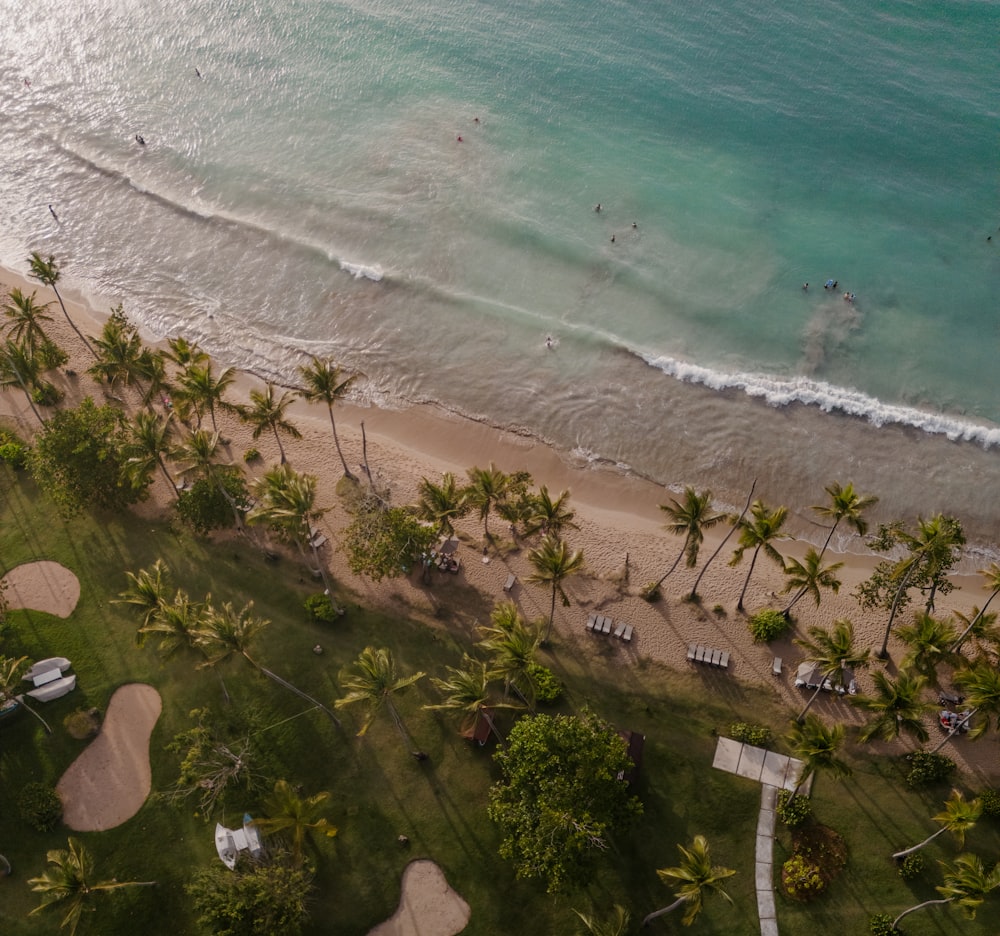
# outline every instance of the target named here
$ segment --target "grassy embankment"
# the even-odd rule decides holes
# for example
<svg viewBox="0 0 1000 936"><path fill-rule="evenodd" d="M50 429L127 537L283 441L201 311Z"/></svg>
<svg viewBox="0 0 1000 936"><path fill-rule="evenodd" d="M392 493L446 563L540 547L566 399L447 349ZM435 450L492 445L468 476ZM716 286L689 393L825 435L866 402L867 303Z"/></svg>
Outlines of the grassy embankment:
<svg viewBox="0 0 1000 936"><path fill-rule="evenodd" d="M622 666L611 641L597 659L577 656L556 645L546 659L567 685L562 712L587 704L614 724L647 734L645 761L637 791L646 807L638 827L620 839L586 892L552 898L537 883L518 881L497 852L498 838L485 813L486 791L496 775L488 753L459 739L453 717L420 709L436 697L426 679L401 700L401 710L414 737L431 758L420 765L407 754L387 718L375 724L364 739L354 738L358 717L345 710L343 731L314 711L262 733L257 741L279 775L301 785L305 793L331 791L330 818L341 832L314 848L318 890L308 932L356 936L394 912L401 870L412 857L432 857L472 907L469 936L509 933L574 934L580 927L570 909L625 903L637 923L645 913L672 900L654 869L677 863L676 843L706 834L716 861L739 871L727 884L736 906L710 900L692 932L725 935L758 933L754 892L754 837L760 792L755 784L711 769L715 736L736 719L767 723L780 735L789 716L765 686L747 686L716 672L676 673L654 665ZM80 678L77 692L39 708L56 730L50 737L26 714L0 734L0 849L14 864L15 874L0 882L0 929L9 936L55 933L58 916L25 917L36 902L25 881L43 870L46 849L65 847L66 829L39 834L20 821L14 804L21 785L35 778L54 784L85 745L66 734L61 720L75 708L104 709L117 686L136 680L156 686L165 704L151 743L154 790L168 787L177 774L177 756L163 750L197 707L224 708L219 676L195 667L199 659L183 650L164 662L152 646L134 647L135 622L123 607L109 603L125 585L124 573L163 557L174 578L196 600L210 591L216 601L255 601L257 613L273 621L255 649L258 660L325 702L338 697L337 674L367 644L389 646L404 674L420 668L438 676L475 640L475 619L485 620L489 607L450 576L434 582L445 613L434 623L371 612L351 603L347 617L331 627L310 624L301 610L301 567L291 557L271 566L242 541L212 544L134 516L61 519L30 482L0 465L0 573L28 560L53 559L70 567L81 580L81 601L68 621L35 612L11 612L0 650L8 655L68 656ZM928 834L948 788L907 791L897 763L854 756L854 777L839 783L820 776L814 795L816 816L845 836L850 852L849 866L827 896L806 906L777 897L783 936L811 936L818 932L865 933L870 912L895 911L932 896L939 877L933 858L954 856L957 850L945 835L926 849L929 869L916 885L903 884L887 857L897 846L914 844ZM97 859L99 876L159 881L159 887L114 895L80 932L120 934L142 932L148 936L198 932L182 886L194 870L215 860L211 825L196 816L193 801L179 806L151 798L135 818L112 831L79 835ZM304 711L302 701L234 660L221 668L234 707L256 705L273 724ZM908 935L981 936L994 932L995 908L987 904L973 923L941 907L907 918ZM983 820L966 845L989 861L1000 855L998 824ZM657 922L659 931L678 931L679 919ZM408 850L396 844L400 833L410 837Z"/></svg>

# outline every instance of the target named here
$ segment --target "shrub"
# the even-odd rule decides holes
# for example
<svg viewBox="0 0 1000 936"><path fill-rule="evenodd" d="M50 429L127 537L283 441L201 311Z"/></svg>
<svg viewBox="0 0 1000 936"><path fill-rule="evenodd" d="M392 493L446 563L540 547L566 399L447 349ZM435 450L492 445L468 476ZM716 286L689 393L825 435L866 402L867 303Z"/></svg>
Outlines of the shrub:
<svg viewBox="0 0 1000 936"><path fill-rule="evenodd" d="M901 878L906 881L910 881L915 879L920 876L924 868L925 863L923 854L920 852L915 852L904 857L899 865L898 872Z"/></svg>
<svg viewBox="0 0 1000 936"><path fill-rule="evenodd" d="M38 405L49 407L57 405L63 398L64 394L53 384L47 381L41 383L31 390L31 396L34 402Z"/></svg>
<svg viewBox="0 0 1000 936"><path fill-rule="evenodd" d="M906 777L907 784L913 788L931 784L945 780L956 770L956 764L952 759L944 755L917 751L906 755L906 759L912 765Z"/></svg>
<svg viewBox="0 0 1000 936"><path fill-rule="evenodd" d="M62 802L55 790L51 787L41 782L33 782L27 784L21 791L18 798L18 807L21 818L35 829L44 832L51 831L61 819L63 810Z"/></svg>
<svg viewBox="0 0 1000 936"><path fill-rule="evenodd" d="M243 456L244 462L249 465L259 462L261 459L261 454L257 448L251 448L246 450Z"/></svg>
<svg viewBox="0 0 1000 936"><path fill-rule="evenodd" d="M25 443L11 433L4 431L0 431L0 461L8 464L16 470L23 470L26 466L29 449Z"/></svg>
<svg viewBox="0 0 1000 936"><path fill-rule="evenodd" d="M528 673L535 686L535 695L538 702L544 704L552 704L561 696L563 689L562 684L550 669L542 664L532 663L528 668Z"/></svg>
<svg viewBox="0 0 1000 936"><path fill-rule="evenodd" d="M778 795L775 812L778 819L790 829L800 827L812 817L812 804L809 798L801 796L793 796L788 790L781 790Z"/></svg>
<svg viewBox="0 0 1000 936"><path fill-rule="evenodd" d="M765 747L770 743L771 733L768 727L756 724L740 722L730 724L730 737L738 741L760 747Z"/></svg>
<svg viewBox="0 0 1000 936"><path fill-rule="evenodd" d="M820 873L820 867L803 855L795 854L782 865L782 882L787 895L800 901L808 901L821 894L826 888L826 883Z"/></svg>
<svg viewBox="0 0 1000 936"><path fill-rule="evenodd" d="M870 933L874 936L896 936L902 932L893 926L893 917L888 914L881 913L873 915L870 919Z"/></svg>
<svg viewBox="0 0 1000 936"><path fill-rule="evenodd" d="M987 789L982 791L979 795L982 805L982 811L983 815L993 818L1000 818L1000 791L993 789Z"/></svg>
<svg viewBox="0 0 1000 936"><path fill-rule="evenodd" d="M791 623L781 612L774 609L764 609L757 612L750 617L748 624L750 632L756 642L769 642L783 635L790 628Z"/></svg>
<svg viewBox="0 0 1000 936"><path fill-rule="evenodd" d="M712 609L713 613L720 617L726 617L727 613L726 608L721 604L715 604Z"/></svg>
<svg viewBox="0 0 1000 936"><path fill-rule="evenodd" d="M324 593L316 593L306 597L303 604L305 609L313 620L325 623L333 623L340 615L341 611L333 603L330 597Z"/></svg>

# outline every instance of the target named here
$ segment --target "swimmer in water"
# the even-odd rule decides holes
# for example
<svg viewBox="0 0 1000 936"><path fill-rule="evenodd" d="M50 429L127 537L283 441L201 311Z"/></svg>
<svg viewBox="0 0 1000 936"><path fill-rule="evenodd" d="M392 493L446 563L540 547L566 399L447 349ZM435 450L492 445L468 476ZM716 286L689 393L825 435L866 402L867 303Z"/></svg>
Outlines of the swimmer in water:
<svg viewBox="0 0 1000 936"><path fill-rule="evenodd" d="M136 134L135 137L136 142L141 146L145 146L145 140L140 134Z"/></svg>
<svg viewBox="0 0 1000 936"><path fill-rule="evenodd" d="M545 344L548 349L553 349L554 343L551 335L547 335L545 340Z"/></svg>
<svg viewBox="0 0 1000 936"><path fill-rule="evenodd" d="M602 209L602 207L601 203L597 203L594 208L594 211L599 213Z"/></svg>
<svg viewBox="0 0 1000 936"><path fill-rule="evenodd" d="M53 208L51 204L48 205L48 210L49 210L53 218L58 222L59 219L57 214Z"/></svg>

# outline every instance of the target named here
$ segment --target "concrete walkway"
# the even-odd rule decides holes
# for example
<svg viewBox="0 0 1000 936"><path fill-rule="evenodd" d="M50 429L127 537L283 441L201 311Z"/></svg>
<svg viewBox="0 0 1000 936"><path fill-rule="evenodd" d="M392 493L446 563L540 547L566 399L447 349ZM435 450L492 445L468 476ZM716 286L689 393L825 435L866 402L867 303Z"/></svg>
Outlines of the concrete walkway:
<svg viewBox="0 0 1000 936"><path fill-rule="evenodd" d="M762 784L761 807L757 827L755 861L755 884L760 922L761 936L778 936L778 931L773 884L773 848L776 818L775 811L777 788L767 784Z"/></svg>

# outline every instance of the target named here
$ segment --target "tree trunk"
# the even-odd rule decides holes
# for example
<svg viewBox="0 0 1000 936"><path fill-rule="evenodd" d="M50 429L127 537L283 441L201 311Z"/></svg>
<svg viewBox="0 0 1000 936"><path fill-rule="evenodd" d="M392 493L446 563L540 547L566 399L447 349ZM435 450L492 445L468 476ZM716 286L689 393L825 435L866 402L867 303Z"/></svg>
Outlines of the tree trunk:
<svg viewBox="0 0 1000 936"><path fill-rule="evenodd" d="M65 317L68 323L96 360L99 360L99 356L94 350L87 339L72 320L67 311L63 301L55 283L51 283L51 287L56 296Z"/></svg>
<svg viewBox="0 0 1000 936"><path fill-rule="evenodd" d="M943 825L940 829L918 844L914 846L891 855L893 859L899 859L904 857L921 849L948 829Z"/></svg>
<svg viewBox="0 0 1000 936"><path fill-rule="evenodd" d="M820 561L827 550L836 529L840 522L840 518L838 518L831 528L825 541L819 557Z"/></svg>
<svg viewBox="0 0 1000 936"><path fill-rule="evenodd" d="M800 725L804 723L806 713L814 702L822 690L822 683L827 678L824 674L821 678L821 683L813 693L805 707L796 719L796 722Z"/></svg>
<svg viewBox="0 0 1000 936"><path fill-rule="evenodd" d="M25 709L41 722L45 728L48 734L52 734L52 729L40 714L37 712L27 704L23 695L16 696L16 698L19 703L25 707Z"/></svg>
<svg viewBox="0 0 1000 936"><path fill-rule="evenodd" d="M350 470L343 455L335 423L332 404L328 403L328 408L335 445L336 449L341 461L345 476L353 481L357 481L356 477Z"/></svg>
<svg viewBox="0 0 1000 936"><path fill-rule="evenodd" d="M655 588L659 588L668 576L674 572L685 552L690 538L690 533L685 539L682 549L673 563L666 573L656 582Z"/></svg>
<svg viewBox="0 0 1000 936"><path fill-rule="evenodd" d="M157 462L164 476L174 491L176 498L179 498L180 493L173 479L169 473L161 457L157 454Z"/></svg>
<svg viewBox="0 0 1000 936"><path fill-rule="evenodd" d="M277 425L272 425L272 427L279 450L280 456L280 464L283 465L287 462L285 451L281 442L278 430Z"/></svg>
<svg viewBox="0 0 1000 936"><path fill-rule="evenodd" d="M687 897L680 897L673 903L666 907L662 908L647 915L642 922L642 927L646 927L654 920L670 912L679 907L687 901Z"/></svg>
<svg viewBox="0 0 1000 936"><path fill-rule="evenodd" d="M342 726L340 721L337 717L331 710L316 699L298 688L273 672L257 663L249 656L245 653L242 654L254 668L273 681L292 692L304 700L309 702L321 709L338 727Z"/></svg>
<svg viewBox="0 0 1000 936"><path fill-rule="evenodd" d="M888 658L887 646L899 602L913 572L918 564L919 560L914 559L907 571L894 597L893 603L891 607L889 620L884 637L882 646L878 654L879 658L884 660Z"/></svg>
<svg viewBox="0 0 1000 936"><path fill-rule="evenodd" d="M553 582L550 610L550 615L543 641L547 645L554 618L554 612L556 600L557 583Z"/></svg>
<svg viewBox="0 0 1000 936"><path fill-rule="evenodd" d="M787 621L790 617L790 613L795 604L801 599L808 590L807 586L802 586L782 612L782 613Z"/></svg>
<svg viewBox="0 0 1000 936"><path fill-rule="evenodd" d="M999 589L993 591L990 597L976 616L952 646L949 651L951 654L957 652L961 645L975 626L985 614L990 604L1000 591Z"/></svg>
<svg viewBox="0 0 1000 936"><path fill-rule="evenodd" d="M737 528L751 505L757 479L755 478L753 483L744 508L736 522L731 528L719 545L706 562L696 580L690 594L689 599L693 602L697 597L697 589L703 576L711 563L722 550L732 534Z"/></svg>
<svg viewBox="0 0 1000 936"><path fill-rule="evenodd" d="M752 575L759 552L762 547L759 544L755 549L752 558L750 567L738 600L737 609L742 612L744 609L744 597Z"/></svg>
<svg viewBox="0 0 1000 936"><path fill-rule="evenodd" d="M372 475L368 464L367 455L367 445L364 421L360 421L360 427L362 432L363 452L363 459L362 466L369 481L369 485L373 487Z"/></svg>
<svg viewBox="0 0 1000 936"><path fill-rule="evenodd" d="M967 724L970 719L978 710L978 707L968 712L953 726L939 743L930 753L936 753L952 738L959 733L962 727Z"/></svg>
<svg viewBox="0 0 1000 936"><path fill-rule="evenodd" d="M385 699L387 708L398 731L411 754L415 754L417 750L398 712L388 696Z"/></svg>
<svg viewBox="0 0 1000 936"><path fill-rule="evenodd" d="M898 924L904 917L917 910L933 905L947 904L951 902L952 898L937 899L929 900L903 911L893 922L892 926L894 931Z"/></svg>

